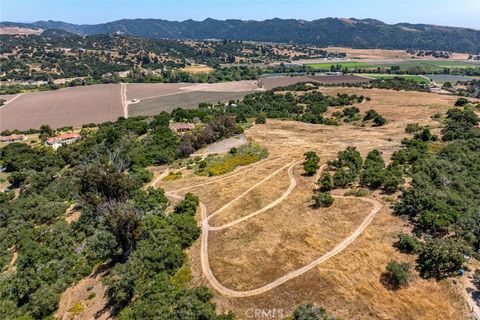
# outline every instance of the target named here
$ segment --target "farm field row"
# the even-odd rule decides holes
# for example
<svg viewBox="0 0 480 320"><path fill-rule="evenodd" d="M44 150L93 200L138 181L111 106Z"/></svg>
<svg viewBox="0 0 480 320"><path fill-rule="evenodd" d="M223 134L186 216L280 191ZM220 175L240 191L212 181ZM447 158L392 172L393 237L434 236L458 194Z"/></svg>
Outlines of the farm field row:
<svg viewBox="0 0 480 320"><path fill-rule="evenodd" d="M78 127L88 123L98 123L108 121L113 121L124 115L136 116L157 114L162 111L170 111L177 107L188 108L197 107L199 103L206 102L213 103L230 101L243 98L246 94L261 90L268 90L274 87L286 85L302 81L314 81L328 83L364 82L369 79L350 75L340 76L296 77L276 77L268 78L257 81L239 81L219 83L157 83L107 84L83 86L61 89L53 91L32 92L13 95L1 95L0 99L6 100L6 104L0 107L0 131L11 129L27 130L33 128L39 128L43 123L55 128L70 126Z"/></svg>
<svg viewBox="0 0 480 320"><path fill-rule="evenodd" d="M430 60L405 59L401 60L389 62L387 61L377 61L373 60L369 61L353 61L337 62L319 63L305 64L317 70L331 70L332 67L340 66L341 68L354 69L375 69L381 67L386 68L394 65L399 66L401 71L407 71L413 68L421 68L426 71L432 72L441 71L446 68L448 69L455 68L461 69L472 68L480 68L480 63L472 61L457 61L435 60Z"/></svg>
<svg viewBox="0 0 480 320"><path fill-rule="evenodd" d="M357 75L375 79L392 79L398 77L403 78L409 80L413 80L418 83L430 83L429 79L423 76L419 75L406 75L386 74L364 74L362 73Z"/></svg>

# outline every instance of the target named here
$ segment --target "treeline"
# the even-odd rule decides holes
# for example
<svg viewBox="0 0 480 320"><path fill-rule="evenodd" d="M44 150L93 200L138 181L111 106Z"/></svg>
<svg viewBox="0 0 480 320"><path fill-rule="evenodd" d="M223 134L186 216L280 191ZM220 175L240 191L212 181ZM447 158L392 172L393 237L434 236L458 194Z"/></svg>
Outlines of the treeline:
<svg viewBox="0 0 480 320"><path fill-rule="evenodd" d="M393 156L394 161L409 167L412 177L412 187L405 190L395 208L396 214L408 217L415 226L413 235L404 234L400 236L398 246L402 251L418 254L417 264L422 276L440 278L451 275L464 268L469 255L479 258L480 246L480 203L478 195L480 188L480 129L478 128L479 118L472 110L455 108L448 111L442 134L442 143L432 141L424 131L411 139L404 140L404 148L396 152Z"/></svg>
<svg viewBox="0 0 480 320"><path fill-rule="evenodd" d="M357 87L369 89L374 88L396 90L416 91L425 92L430 92L430 88L427 84L419 83L414 80L400 77L396 77L389 79L374 79L367 83L347 83L343 86L352 87ZM335 85L323 84L326 86L333 86Z"/></svg>
<svg viewBox="0 0 480 320"><path fill-rule="evenodd" d="M18 188L18 196L12 191L0 194L0 267L5 271L0 278L0 310L4 318L42 319L51 316L57 308L61 293L75 282L87 276L100 265L112 269L106 281L109 306L120 319L183 319L185 312L195 319L232 319L226 315L217 316L214 305L209 299L213 296L204 288L192 288L188 286L189 272L184 251L201 233L194 218L199 199L189 194L176 206L173 213L166 215L165 210L168 203L162 189L142 188L153 176L145 167L154 164L167 164L182 156L179 152L180 140L168 127L170 114L164 113L152 119L131 118L100 124L96 130L82 130L83 139L75 144L64 146L55 151L42 145L33 147L23 143L11 143L0 149L0 165L7 174L13 188ZM81 212L79 221L65 222L65 211L71 205ZM224 123L236 124L225 117L212 117L211 121L222 127ZM207 126L219 140L223 136L212 123ZM16 270L8 270L8 266L17 253Z"/></svg>

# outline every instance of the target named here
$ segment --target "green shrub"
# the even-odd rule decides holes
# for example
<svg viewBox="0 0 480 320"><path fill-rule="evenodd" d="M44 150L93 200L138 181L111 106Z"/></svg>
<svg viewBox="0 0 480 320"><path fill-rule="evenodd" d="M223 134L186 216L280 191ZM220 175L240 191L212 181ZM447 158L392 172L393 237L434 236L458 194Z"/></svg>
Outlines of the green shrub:
<svg viewBox="0 0 480 320"><path fill-rule="evenodd" d="M417 253L419 252L421 248L421 244L417 238L411 235L404 233L399 234L399 239L397 243L397 247L403 252L408 253Z"/></svg>
<svg viewBox="0 0 480 320"><path fill-rule="evenodd" d="M258 124L265 124L266 122L266 116L262 114L262 115L257 116L256 120L255 118L255 123Z"/></svg>
<svg viewBox="0 0 480 320"><path fill-rule="evenodd" d="M423 128L417 123L409 123L405 128L405 132L408 133L414 133L419 131Z"/></svg>
<svg viewBox="0 0 480 320"><path fill-rule="evenodd" d="M322 208L329 207L334 203L334 199L329 192L321 192L312 196L313 204L312 206L315 208Z"/></svg>
<svg viewBox="0 0 480 320"><path fill-rule="evenodd" d="M387 283L392 289L398 289L406 286L409 284L411 277L411 268L410 264L406 263L400 263L396 261L390 261L386 267L386 271L384 275Z"/></svg>
<svg viewBox="0 0 480 320"><path fill-rule="evenodd" d="M319 186L321 191L328 191L332 190L334 186L333 183L332 178L329 172L322 172L322 173L319 180L318 179L317 183Z"/></svg>
<svg viewBox="0 0 480 320"><path fill-rule="evenodd" d="M344 193L344 196L348 196L363 197L367 196L369 192L368 191L366 188L358 188L354 189L351 189Z"/></svg>

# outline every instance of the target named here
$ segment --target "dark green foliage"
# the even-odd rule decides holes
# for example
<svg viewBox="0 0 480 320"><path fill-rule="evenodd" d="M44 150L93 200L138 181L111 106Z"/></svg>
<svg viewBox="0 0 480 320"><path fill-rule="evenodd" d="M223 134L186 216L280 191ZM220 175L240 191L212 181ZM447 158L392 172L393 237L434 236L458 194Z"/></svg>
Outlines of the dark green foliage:
<svg viewBox="0 0 480 320"><path fill-rule="evenodd" d="M389 287L393 289L398 289L406 286L410 283L411 273L410 268L411 268L410 264L406 263L400 263L396 261L390 261L386 267L386 271L384 275L386 282Z"/></svg>
<svg viewBox="0 0 480 320"><path fill-rule="evenodd" d="M424 128L420 133L416 133L414 136L415 139L419 139L425 142L430 141L435 141L437 140L437 136L431 134L431 133L429 128Z"/></svg>
<svg viewBox="0 0 480 320"><path fill-rule="evenodd" d="M255 122L257 124L265 124L266 122L266 116L264 114L260 114L260 115L256 117Z"/></svg>
<svg viewBox="0 0 480 320"><path fill-rule="evenodd" d="M149 187L145 190L139 190L134 194L133 199L134 203L137 208L143 212L163 212L166 207L168 203L168 200L165 195L163 189L156 189Z"/></svg>
<svg viewBox="0 0 480 320"><path fill-rule="evenodd" d="M421 275L426 278L434 277L439 278L450 275L463 268L465 261L464 255L467 253L464 245L455 239L447 238L446 239L440 238L438 239L433 239L426 242L421 251L418 260L419 267Z"/></svg>
<svg viewBox="0 0 480 320"><path fill-rule="evenodd" d="M358 107L348 107L343 110L343 115L345 123L346 122L351 122L360 120L360 109L359 111Z"/></svg>
<svg viewBox="0 0 480 320"><path fill-rule="evenodd" d="M311 151L304 153L305 159L305 160L303 164L304 171L306 176L311 176L315 175L315 174L319 168L319 165L320 159L315 152Z"/></svg>
<svg viewBox="0 0 480 320"><path fill-rule="evenodd" d="M385 192L388 193L393 193L397 191L404 182L402 175L402 168L399 166L394 164L390 164L386 169L384 172L383 182L382 184Z"/></svg>
<svg viewBox="0 0 480 320"><path fill-rule="evenodd" d="M323 192L332 190L334 186L333 184L332 177L329 172L322 172L322 173L319 180L318 179L317 183L319 186L321 191L323 191Z"/></svg>
<svg viewBox="0 0 480 320"><path fill-rule="evenodd" d="M273 88L272 91L276 92L279 91L307 91L317 89L319 88L319 84L315 82L299 82L294 84L286 86Z"/></svg>
<svg viewBox="0 0 480 320"><path fill-rule="evenodd" d="M386 124L386 120L383 116L379 115L380 116L375 117L373 120L374 125L377 126L384 126L382 125Z"/></svg>
<svg viewBox="0 0 480 320"><path fill-rule="evenodd" d="M469 103L468 99L461 97L463 98L459 98L456 100L454 105L457 107L462 107Z"/></svg>
<svg viewBox="0 0 480 320"><path fill-rule="evenodd" d="M335 188L344 188L354 181L355 177L350 173L348 173L345 169L341 168L336 170L333 176L333 184Z"/></svg>
<svg viewBox="0 0 480 320"><path fill-rule="evenodd" d="M478 30L463 28L457 28L432 25L402 23L393 25L370 19L353 19L353 23L347 23L339 18L323 18L310 21L286 19L280 19L260 21L220 20L210 19L203 21L186 20L182 22L153 19L120 20L102 24L88 25L69 24L59 21L40 21L29 24L19 23L14 25L46 29L61 29L72 32L90 35L95 34L114 34L118 33L129 34L139 37L163 39L218 39L249 40L259 42L271 42L315 45L319 47L323 47L334 44L343 47L426 50L478 53L480 49L478 42ZM225 55L228 50L219 50ZM102 38L106 36L100 35L94 39ZM78 41L78 37L72 39L72 42ZM228 42L222 46L228 46ZM180 51L181 47L175 50Z"/></svg>
<svg viewBox="0 0 480 320"><path fill-rule="evenodd" d="M403 233L399 235L399 239L396 245L400 251L404 252L405 253L417 253L419 252L421 248L421 244L417 238L412 235L411 235Z"/></svg>
<svg viewBox="0 0 480 320"><path fill-rule="evenodd" d="M472 282L476 288L476 289L480 291L480 270L475 270L473 277L473 281Z"/></svg>
<svg viewBox="0 0 480 320"><path fill-rule="evenodd" d="M361 183L368 186L372 188L377 188L381 186L384 182L385 173L384 172L385 164L381 154L377 149L373 149L375 150L370 151L365 159L361 176Z"/></svg>
<svg viewBox="0 0 480 320"><path fill-rule="evenodd" d="M337 169L333 177L333 182L335 187L344 187L351 183L355 182L359 174L362 167L363 161L359 152L353 146L349 146L345 151L339 151L337 160L331 161L330 164L337 168Z"/></svg>
<svg viewBox="0 0 480 320"><path fill-rule="evenodd" d="M315 208L322 208L329 207L333 204L334 200L334 199L329 192L321 192L312 196L313 204L312 206Z"/></svg>
<svg viewBox="0 0 480 320"><path fill-rule="evenodd" d="M380 116L375 110L371 109L367 111L363 118L363 121L367 121L372 120Z"/></svg>
<svg viewBox="0 0 480 320"><path fill-rule="evenodd" d="M302 304L304 305L299 305L294 311L292 315L292 320L334 320L335 318L328 316L324 308L317 307L312 304Z"/></svg>
<svg viewBox="0 0 480 320"><path fill-rule="evenodd" d="M463 139L480 138L480 129L477 127L479 122L479 117L471 110L450 109L447 113L446 125L442 132L444 141L449 141L459 139Z"/></svg>
<svg viewBox="0 0 480 320"><path fill-rule="evenodd" d="M405 128L405 132L408 133L413 133L417 132L421 130L421 126L417 123L409 123Z"/></svg>
<svg viewBox="0 0 480 320"><path fill-rule="evenodd" d="M174 310L180 319L184 310L189 310L185 317L195 318L214 314L208 319L216 319L209 294L201 290L174 287L169 279L185 262L184 251L201 233L194 216L199 200L189 193L176 207L173 213L167 216L164 211L168 201L162 189L143 189L144 183L151 179L151 173L144 168L155 163L169 163L175 159L179 140L166 126L165 115L148 124L145 118L130 118L102 124L79 142L54 150L43 146L35 147L20 143L12 143L0 149L1 161L15 187L19 187L19 197L13 198L14 192L0 194L0 270L11 260L13 249L17 252L16 272L9 272L0 277L0 306L3 318L14 319L19 317L48 318L57 308L60 294L67 288L92 272L95 265L109 263L113 266L111 277L107 280L109 301L116 313L129 305L135 295L135 305L128 307L141 318L143 312L151 311L161 315L161 310ZM73 202L81 212L80 219L70 224L64 221L66 209ZM163 274L167 282L164 286L155 287L155 292L149 291ZM227 129L219 123L219 132ZM150 302L159 308L153 309Z"/></svg>

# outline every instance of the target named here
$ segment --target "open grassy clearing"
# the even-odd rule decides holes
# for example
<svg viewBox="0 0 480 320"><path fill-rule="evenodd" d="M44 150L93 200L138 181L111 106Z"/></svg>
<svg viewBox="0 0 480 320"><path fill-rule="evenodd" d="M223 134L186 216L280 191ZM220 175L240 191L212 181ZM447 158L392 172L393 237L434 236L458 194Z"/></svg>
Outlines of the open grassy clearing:
<svg viewBox="0 0 480 320"><path fill-rule="evenodd" d="M215 215L209 220L209 224L214 227L219 227L237 220L257 210L266 206L271 202L280 197L288 188L290 184L290 180L287 173L289 167L285 167L270 179L264 182L264 183L248 192L244 197L233 202L220 213Z"/></svg>
<svg viewBox="0 0 480 320"><path fill-rule="evenodd" d="M283 167L285 163L283 159L276 158L274 159L270 158L265 161L252 164L251 166L255 166L255 170L249 170L249 166L237 168L237 171L245 172L232 178L226 179L221 176L209 178L196 176L191 170L184 170L183 178L173 181L159 183L158 186L163 188L167 191L181 189L187 187L200 185L198 187L190 188L179 193L184 194L191 192L200 197L205 204L209 212L213 212L232 200L239 194L245 191L253 184L262 180L266 175ZM214 181L206 186L202 183ZM218 197L218 194L222 194L222 197ZM231 181L235 181L234 185Z"/></svg>
<svg viewBox="0 0 480 320"><path fill-rule="evenodd" d="M446 284L423 280L415 276L410 288L397 292L388 291L380 282L380 276L386 263L392 259L413 262L411 257L397 252L392 246L398 232L405 230L400 219L391 215L390 209L386 206L362 235L345 251L302 276L291 280L277 288L258 296L239 299L216 296L220 310L233 310L240 319L245 319L245 309L265 306L290 310L297 304L309 301L317 303L346 318L376 319L380 318L425 319L463 319L463 305ZM255 287L260 283L265 283L282 274L276 270L289 270L311 258L317 250L331 246L335 236L348 228L346 221L360 219L350 212L356 208L364 212L358 200L337 200L331 209L317 211L305 207L311 193L311 183L299 183L298 193L277 207L228 229L210 232L210 261L215 275L223 282L243 288ZM396 149L403 134L403 127L390 125L389 134L383 133L383 139L372 130L356 128L336 127L329 131L322 126L290 122L269 120L266 126L255 126L247 131L247 137L268 145L270 154L288 154L292 157L297 157L306 150L315 150L325 162L348 144L356 145L364 157L366 152L376 147L386 153L392 149ZM190 251L196 284L206 284L202 278L197 254L198 246ZM325 219L320 225L316 224L322 216L320 212L333 213L336 204L343 206L339 214ZM300 235L312 226L316 226L307 232L310 242ZM327 229L335 224L333 219L339 219L340 227ZM304 218L309 214L309 210L313 210L311 220ZM323 235L316 237L318 230L325 230ZM216 193L217 197L223 198L222 191ZM310 179L297 176L300 181ZM392 137L394 141L389 141L385 136ZM352 134L357 143L350 140ZM248 254L243 253L244 247Z"/></svg>
<svg viewBox="0 0 480 320"><path fill-rule="evenodd" d="M188 66L184 66L186 67L179 69L182 71L193 74L206 73L211 73L214 69L208 66L204 65L190 65Z"/></svg>
<svg viewBox="0 0 480 320"><path fill-rule="evenodd" d="M337 200L331 208L315 210L305 206L305 197L296 198L293 194L291 199L278 207L255 217L242 224L237 225L225 230L212 232L210 236L210 264L213 271L221 282L228 287L240 290L253 289L266 284L284 275L301 267L330 250L353 231L361 222L371 209L371 205L367 203L357 203L359 200ZM302 204L306 211L297 211ZM284 228L288 223L289 229Z"/></svg>
<svg viewBox="0 0 480 320"><path fill-rule="evenodd" d="M393 259L412 262L412 257L397 252L392 246L396 239L396 234L405 229L400 219L391 215L391 209L386 205L358 239L341 253L303 275L293 279L270 291L256 296L238 299L217 295L215 299L221 311L229 310L234 311L239 319L246 319L245 312L248 308L281 308L287 312L297 304L305 302L314 302L345 318L374 319L382 318L395 319L464 319L464 305L447 284L424 280L415 275L410 288L396 292L389 291L380 282L380 277L387 262ZM331 210L314 210L306 207L312 192L312 179L297 175L301 172L297 166L295 170L299 183L293 194L278 206L222 231L210 230L210 261L214 274L226 287L239 288L254 288L279 276L305 263L316 254L320 255L338 240L336 236L345 231L363 216L354 214L356 207L362 215L368 212L369 208L363 208L359 199L337 200ZM245 132L247 138L267 147L271 157L282 155L277 168L282 164L301 158L305 151L313 150L319 155L323 163L335 157L337 152L349 145L355 145L363 156L375 147L383 152L386 160L400 145L401 139L406 136L403 129L407 123L436 124L429 117L437 112L443 111L453 104L455 97L424 93L351 88L321 88L322 92L332 93L343 92L362 94L372 97L371 101L359 105L363 112L373 107L390 121L382 128L363 128L359 126L344 125L337 127L306 124L289 121L268 120L266 125L256 125ZM279 186L267 182L251 191L211 220L211 225L216 226L233 221L268 203L282 193L287 186L286 173L282 172L275 178ZM198 194L210 213L227 203L261 179L244 179L241 174L234 178L188 190ZM193 268L194 284L208 284L201 272L198 243L189 251ZM248 175L264 177L276 169L254 168ZM186 177L172 183L185 186L200 178ZM327 218L336 206L343 208L333 217ZM383 195L374 192L373 196L382 201ZM167 189L175 189L168 183Z"/></svg>
<svg viewBox="0 0 480 320"><path fill-rule="evenodd" d="M430 83L430 80L422 76L418 75L405 75L385 74L358 74L359 76L363 76L375 79L392 79L396 77L398 77L403 78L408 80L412 80L418 83Z"/></svg>

